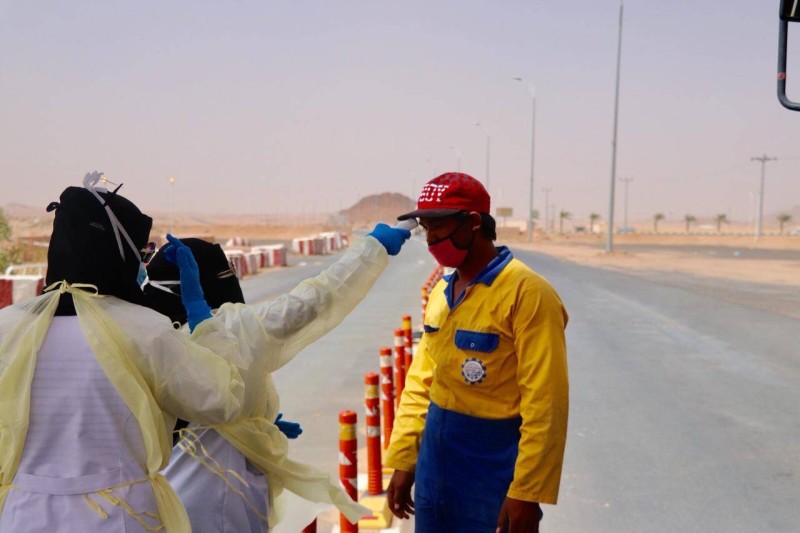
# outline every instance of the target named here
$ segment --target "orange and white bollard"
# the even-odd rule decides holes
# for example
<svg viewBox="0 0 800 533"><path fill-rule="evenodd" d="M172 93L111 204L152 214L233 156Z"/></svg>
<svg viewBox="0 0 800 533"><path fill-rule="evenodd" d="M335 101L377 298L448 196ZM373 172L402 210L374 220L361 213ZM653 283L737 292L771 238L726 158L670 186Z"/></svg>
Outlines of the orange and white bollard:
<svg viewBox="0 0 800 533"><path fill-rule="evenodd" d="M378 495L383 492L382 479L382 464L380 434L381 430L380 426L379 377L377 373L366 373L365 378L365 400L367 455L368 478L367 495Z"/></svg>
<svg viewBox="0 0 800 533"><path fill-rule="evenodd" d="M413 358L413 343L412 320L411 315L403 315L403 329L405 341L405 365L406 377L410 369Z"/></svg>
<svg viewBox="0 0 800 533"><path fill-rule="evenodd" d="M387 346L380 349L380 362L381 404L381 408L383 415L383 445L384 449L388 448L391 436L394 419L393 373L391 356L393 350Z"/></svg>
<svg viewBox="0 0 800 533"><path fill-rule="evenodd" d="M341 485L352 500L358 501L357 486L357 443L356 430L357 414L352 411L341 411L339 415L339 475ZM345 532L358 532L358 523L352 524L344 515L340 513L340 531Z"/></svg>
<svg viewBox="0 0 800 533"><path fill-rule="evenodd" d="M394 369L395 391L395 404L398 408L400 401L405 384L405 376L406 372L405 365L405 339L403 329L396 329L394 332Z"/></svg>
<svg viewBox="0 0 800 533"><path fill-rule="evenodd" d="M421 313L422 323L425 324L425 316L428 300L429 291L426 286L423 286L421 290Z"/></svg>

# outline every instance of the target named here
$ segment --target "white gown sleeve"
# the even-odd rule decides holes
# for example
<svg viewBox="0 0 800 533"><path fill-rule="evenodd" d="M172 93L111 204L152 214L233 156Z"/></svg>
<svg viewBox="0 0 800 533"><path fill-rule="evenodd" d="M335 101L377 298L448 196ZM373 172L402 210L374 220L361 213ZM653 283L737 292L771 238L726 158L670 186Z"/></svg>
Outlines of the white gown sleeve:
<svg viewBox="0 0 800 533"><path fill-rule="evenodd" d="M222 320L215 318L208 319L199 324L191 336L173 328L168 318L150 309L109 298L100 301L135 345L137 354L136 363L146 381L150 384L155 399L162 408L171 414L189 421L201 423L223 423L231 421L239 415L244 395L244 384L234 362L238 359L239 345L236 337L227 330Z"/></svg>
<svg viewBox="0 0 800 533"><path fill-rule="evenodd" d="M315 277L303 281L290 292L266 303L247 306L254 315L254 320L246 320L237 312L228 312L229 304L224 305L220 310L228 326L243 343L254 344L250 353L259 353L259 348L270 351L267 372L273 372L287 363L306 346L320 338L340 323L364 298L388 263L388 255L384 247L375 238L367 236L356 241L343 255L340 259ZM263 347L256 346L263 342Z"/></svg>

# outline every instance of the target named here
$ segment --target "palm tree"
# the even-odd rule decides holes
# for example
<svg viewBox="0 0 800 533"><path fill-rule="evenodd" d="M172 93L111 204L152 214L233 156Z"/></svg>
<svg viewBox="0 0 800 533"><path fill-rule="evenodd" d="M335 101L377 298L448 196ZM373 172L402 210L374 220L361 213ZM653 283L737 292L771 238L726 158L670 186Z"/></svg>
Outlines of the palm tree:
<svg viewBox="0 0 800 533"><path fill-rule="evenodd" d="M790 214L786 213L781 213L776 217L779 223L780 227L780 233L783 234L784 226L785 223L791 221L792 218Z"/></svg>
<svg viewBox="0 0 800 533"><path fill-rule="evenodd" d="M665 218L665 214L658 212L660 213L655 213L653 218L654 222L654 233L658 233L658 223Z"/></svg>
<svg viewBox="0 0 800 533"><path fill-rule="evenodd" d="M688 214L684 217L686 228L686 233L689 233L691 223L695 222L696 221L696 217L694 215Z"/></svg>
<svg viewBox="0 0 800 533"><path fill-rule="evenodd" d="M565 210L561 210L559 214L559 233L563 235L563 223L565 219L571 219L571 213Z"/></svg>
<svg viewBox="0 0 800 533"><path fill-rule="evenodd" d="M728 223L727 216L726 214L718 214L715 218L716 223L717 227L717 233L721 233L721 225L724 223Z"/></svg>
<svg viewBox="0 0 800 533"><path fill-rule="evenodd" d="M5 241L10 239L11 235L11 228L7 218L2 208L0 208L0 241Z"/></svg>
<svg viewBox="0 0 800 533"><path fill-rule="evenodd" d="M600 215L594 212L589 215L590 225L590 233L594 233L594 225L596 221L600 219Z"/></svg>

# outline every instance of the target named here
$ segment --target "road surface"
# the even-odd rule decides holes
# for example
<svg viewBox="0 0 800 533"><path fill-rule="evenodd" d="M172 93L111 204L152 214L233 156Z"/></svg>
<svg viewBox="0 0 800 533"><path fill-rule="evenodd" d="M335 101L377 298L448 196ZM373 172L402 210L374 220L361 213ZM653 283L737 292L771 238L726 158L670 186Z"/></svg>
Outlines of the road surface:
<svg viewBox="0 0 800 533"><path fill-rule="evenodd" d="M546 532L798 531L800 522L800 321L770 310L763 301L778 296L790 305L800 306L800 294L773 287L717 280L713 283L692 276L644 277L582 266L533 252L518 251L514 254L547 278L559 291L571 316L567 330L571 391L569 432L559 506L544 506ZM434 266L422 240L412 240L390 264L366 300L336 329L306 350L275 375L286 418L302 422L305 432L292 446L293 456L337 475L337 412L346 409L356 410L363 423L363 374L378 369L378 348L392 345L392 333L407 312L419 326L419 288ZM301 260L301 264L247 280L243 285L249 301L273 297L336 260L339 255Z"/></svg>

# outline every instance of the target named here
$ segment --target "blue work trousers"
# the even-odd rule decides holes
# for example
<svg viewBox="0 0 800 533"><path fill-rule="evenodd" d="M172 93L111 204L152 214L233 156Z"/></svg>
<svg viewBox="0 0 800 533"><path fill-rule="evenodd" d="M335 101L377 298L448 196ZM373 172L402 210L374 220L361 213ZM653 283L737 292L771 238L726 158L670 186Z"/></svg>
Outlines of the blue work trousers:
<svg viewBox="0 0 800 533"><path fill-rule="evenodd" d="M482 419L446 410L431 403L428 412L415 474L415 524L417 533L495 533L499 512L513 477L520 436L520 418L504 419Z"/></svg>

